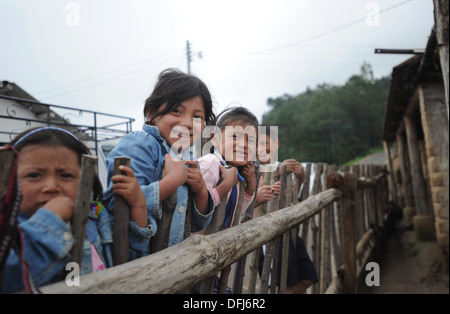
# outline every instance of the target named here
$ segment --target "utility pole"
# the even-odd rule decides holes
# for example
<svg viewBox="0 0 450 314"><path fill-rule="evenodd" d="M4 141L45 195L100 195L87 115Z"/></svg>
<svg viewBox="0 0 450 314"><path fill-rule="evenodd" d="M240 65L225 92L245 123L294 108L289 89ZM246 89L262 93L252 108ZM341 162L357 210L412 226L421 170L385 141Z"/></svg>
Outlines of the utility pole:
<svg viewBox="0 0 450 314"><path fill-rule="evenodd" d="M191 55L190 44L188 39L186 42L186 48L187 64L187 70L188 74L191 74L190 65L190 64L192 60Z"/></svg>
<svg viewBox="0 0 450 314"><path fill-rule="evenodd" d="M190 74L191 74L191 68L192 56L192 52L189 40L187 40L186 43L186 48L187 66L187 73ZM199 53L195 52L195 53L198 58L201 59L203 56L201 51L197 52Z"/></svg>

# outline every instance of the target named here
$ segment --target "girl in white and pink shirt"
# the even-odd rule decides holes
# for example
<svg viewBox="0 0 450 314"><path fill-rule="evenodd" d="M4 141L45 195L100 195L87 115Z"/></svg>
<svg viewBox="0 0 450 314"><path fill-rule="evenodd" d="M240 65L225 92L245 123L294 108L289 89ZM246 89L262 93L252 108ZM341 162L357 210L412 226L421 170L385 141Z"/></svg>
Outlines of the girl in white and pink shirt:
<svg viewBox="0 0 450 314"><path fill-rule="evenodd" d="M246 185L243 195L244 199L242 204L241 215L245 212L254 198L256 186L256 181L253 161L255 160L256 152L258 125L257 118L249 111L243 107L234 107L226 110L219 114L216 131L211 139L211 153L204 155L198 160L203 178L214 200L215 206L217 206L222 198L227 194L227 204L224 222L221 226L220 230L230 228L238 217L235 217L239 195L240 181L245 181Z"/></svg>

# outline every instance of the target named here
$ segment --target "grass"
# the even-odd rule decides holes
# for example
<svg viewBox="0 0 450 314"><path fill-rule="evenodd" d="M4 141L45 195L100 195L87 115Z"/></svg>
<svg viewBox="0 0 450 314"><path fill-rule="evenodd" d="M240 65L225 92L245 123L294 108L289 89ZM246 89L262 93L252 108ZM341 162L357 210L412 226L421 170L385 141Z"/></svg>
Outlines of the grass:
<svg viewBox="0 0 450 314"><path fill-rule="evenodd" d="M376 147L378 148L373 148L368 151L366 155L362 156L359 156L349 161L348 161L341 166L347 166L351 167L353 165L357 163L368 156L381 151L385 148L382 147Z"/></svg>

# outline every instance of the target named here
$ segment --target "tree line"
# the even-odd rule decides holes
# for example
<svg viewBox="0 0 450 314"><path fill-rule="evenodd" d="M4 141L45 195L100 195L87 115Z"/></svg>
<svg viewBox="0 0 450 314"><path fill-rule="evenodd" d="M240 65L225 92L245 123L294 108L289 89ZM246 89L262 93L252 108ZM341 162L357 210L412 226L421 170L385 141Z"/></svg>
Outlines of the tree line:
<svg viewBox="0 0 450 314"><path fill-rule="evenodd" d="M262 123L278 126L278 133L280 141L279 160L294 158L303 162L321 162L329 164L341 165L356 157L366 155L371 149L381 147L383 131L385 110L390 86L390 77L383 77L375 80L370 63L363 63L359 74L351 76L344 85L340 86L325 83L319 85L314 89L307 88L305 92L295 96L286 94L276 98L270 98L266 101L271 108L262 118Z"/></svg>

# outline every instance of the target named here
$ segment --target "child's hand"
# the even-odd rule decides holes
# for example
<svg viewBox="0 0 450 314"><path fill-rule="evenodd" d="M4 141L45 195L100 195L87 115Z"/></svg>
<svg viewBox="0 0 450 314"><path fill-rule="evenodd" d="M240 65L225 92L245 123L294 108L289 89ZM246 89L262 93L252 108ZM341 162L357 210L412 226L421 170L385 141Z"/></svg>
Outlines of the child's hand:
<svg viewBox="0 0 450 314"><path fill-rule="evenodd" d="M258 188L255 200L255 206L257 206L262 203L269 202L272 196L272 190L271 186L267 185L266 185Z"/></svg>
<svg viewBox="0 0 450 314"><path fill-rule="evenodd" d="M279 195L281 190L281 181L278 181L274 183L271 188L272 188L272 189L275 194L275 195Z"/></svg>
<svg viewBox="0 0 450 314"><path fill-rule="evenodd" d="M226 184L230 186L230 188L236 184L238 179L237 172L236 168L231 166L225 167L221 165L220 164L219 168L222 178L222 182L228 183Z"/></svg>
<svg viewBox="0 0 450 314"><path fill-rule="evenodd" d="M188 177L188 171L184 161L180 160L175 160L169 155L171 154L166 154L165 157L165 164L164 168L166 173L166 176L171 176L177 180L175 181L179 184L176 186L180 186L185 183Z"/></svg>
<svg viewBox="0 0 450 314"><path fill-rule="evenodd" d="M282 165L286 166L286 174L288 174L294 172L297 162L295 159L288 159L284 161L283 161Z"/></svg>
<svg viewBox="0 0 450 314"><path fill-rule="evenodd" d="M299 181L299 184L302 184L305 180L305 172L303 167L301 163L300 162L296 162L294 169L294 173L297 177Z"/></svg>
<svg viewBox="0 0 450 314"><path fill-rule="evenodd" d="M186 184L190 185L191 188L193 193L196 194L200 192L204 189L206 189L206 184L204 181L203 177L199 168L196 160L187 160L186 159L185 164L189 166L187 169L187 173L188 173L187 177Z"/></svg>
<svg viewBox="0 0 450 314"><path fill-rule="evenodd" d="M246 181L247 185L245 192L249 195L253 195L255 191L256 185L256 180L254 167L253 162L248 162L244 167L242 171L242 175Z"/></svg>
<svg viewBox="0 0 450 314"><path fill-rule="evenodd" d="M128 204L130 208L130 218L134 221L141 227L147 227L147 217L146 202L145 197L135 176L133 170L129 167L123 165L119 165L119 170L125 173L124 175L121 174L113 176L111 179L113 183L111 189L114 193L122 196Z"/></svg>
<svg viewBox="0 0 450 314"><path fill-rule="evenodd" d="M203 214L207 214L209 201L208 195L208 191L207 187L200 170L198 166L197 161L193 160L186 160L184 163L190 167L186 168L188 173L186 183L190 185L191 189L194 194L195 203L197 208L199 212Z"/></svg>
<svg viewBox="0 0 450 314"><path fill-rule="evenodd" d="M75 203L68 197L64 196L57 196L48 201L43 207L49 210L58 216L65 222L69 221L72 217L73 216Z"/></svg>
<svg viewBox="0 0 450 314"><path fill-rule="evenodd" d="M220 200L221 199L225 196L226 196L236 183L238 179L237 173L237 169L235 167L229 166L224 167L226 166L219 165L219 169L221 173L222 178L222 182L221 182L216 186L216 190L219 195Z"/></svg>

